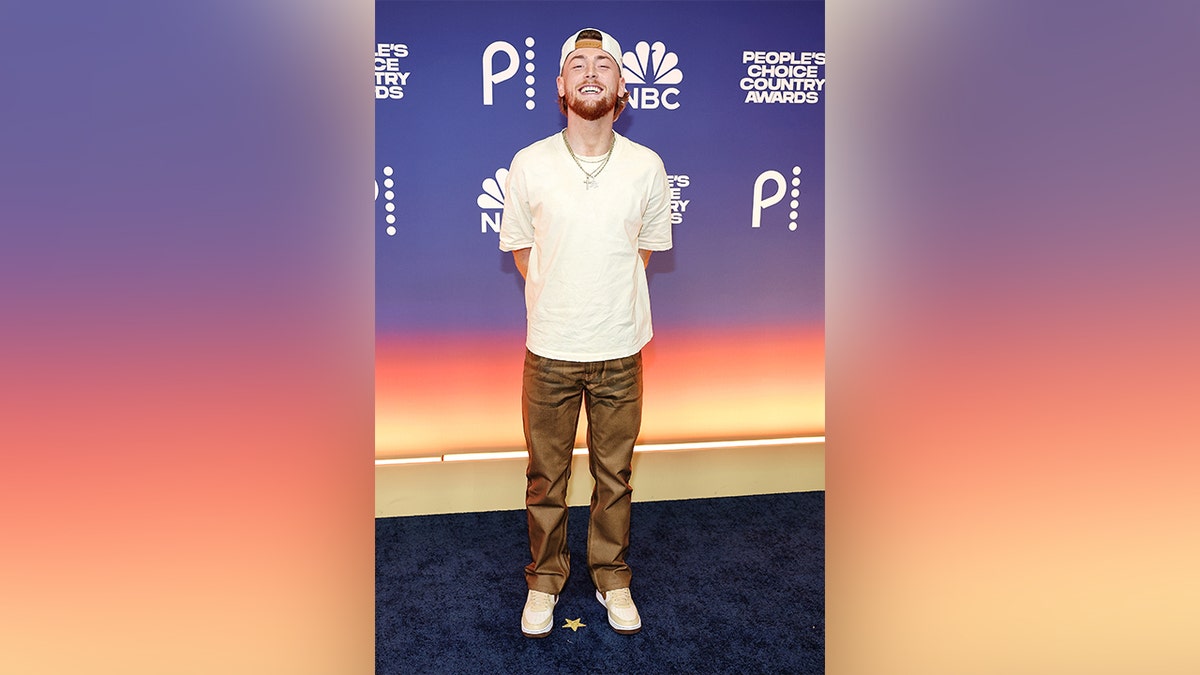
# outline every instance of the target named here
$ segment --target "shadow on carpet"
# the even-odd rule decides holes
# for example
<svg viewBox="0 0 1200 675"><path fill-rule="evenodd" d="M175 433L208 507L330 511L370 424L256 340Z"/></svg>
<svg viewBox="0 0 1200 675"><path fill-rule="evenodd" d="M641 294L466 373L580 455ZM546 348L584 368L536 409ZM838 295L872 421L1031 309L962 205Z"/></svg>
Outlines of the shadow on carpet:
<svg viewBox="0 0 1200 675"><path fill-rule="evenodd" d="M604 609L597 601L586 568L587 507L570 509L567 539L572 553L572 573L555 609L555 629L544 639L525 639L518 624L526 593L523 569L529 558L524 510L376 519L376 670L379 675L538 674L784 673L798 675L824 672L824 492L805 493L638 503L633 504L631 546L627 560L633 571L632 592L642 617L643 631L633 636L620 636L608 626ZM584 626L574 631L563 626L568 619L581 619Z"/></svg>

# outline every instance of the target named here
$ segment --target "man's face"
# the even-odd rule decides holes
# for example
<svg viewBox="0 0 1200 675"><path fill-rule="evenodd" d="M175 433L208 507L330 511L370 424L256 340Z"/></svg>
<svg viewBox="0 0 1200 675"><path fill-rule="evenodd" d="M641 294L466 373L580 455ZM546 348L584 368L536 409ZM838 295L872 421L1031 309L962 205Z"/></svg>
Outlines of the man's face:
<svg viewBox="0 0 1200 675"><path fill-rule="evenodd" d="M605 51L595 48L580 48L571 53L564 64L562 75L557 78L558 94L566 99L567 107L585 120L592 121L605 117L614 110L617 97L625 94L625 82L621 74L620 65Z"/></svg>

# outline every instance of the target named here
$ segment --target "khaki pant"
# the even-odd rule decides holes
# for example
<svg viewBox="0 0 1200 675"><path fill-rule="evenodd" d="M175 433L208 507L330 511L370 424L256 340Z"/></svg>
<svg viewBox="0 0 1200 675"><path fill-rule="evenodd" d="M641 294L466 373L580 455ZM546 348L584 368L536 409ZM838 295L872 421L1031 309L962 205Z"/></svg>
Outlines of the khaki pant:
<svg viewBox="0 0 1200 675"><path fill-rule="evenodd" d="M541 357L527 351L524 365L522 410L528 455L526 505L532 562L524 568L529 589L558 595L564 586L570 570L567 534L568 510L566 496L573 448L581 404L587 415L587 441L590 471L595 481L591 500L587 550L589 572L597 589L603 592L630 586L631 572L624 560L629 546L631 493L630 479L633 448L640 429L642 401L642 354L600 362L568 362Z"/></svg>

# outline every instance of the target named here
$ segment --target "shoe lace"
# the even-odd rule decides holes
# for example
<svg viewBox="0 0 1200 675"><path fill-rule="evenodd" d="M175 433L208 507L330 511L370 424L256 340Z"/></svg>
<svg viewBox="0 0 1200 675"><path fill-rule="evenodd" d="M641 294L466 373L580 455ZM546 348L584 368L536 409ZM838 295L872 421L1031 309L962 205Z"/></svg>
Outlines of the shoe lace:
<svg viewBox="0 0 1200 675"><path fill-rule="evenodd" d="M529 608L534 611L545 611L551 608L551 603L552 595L541 592L531 591L528 601Z"/></svg>
<svg viewBox="0 0 1200 675"><path fill-rule="evenodd" d="M606 604L611 607L627 608L633 605L630 592L628 588L622 588L609 591L606 597Z"/></svg>

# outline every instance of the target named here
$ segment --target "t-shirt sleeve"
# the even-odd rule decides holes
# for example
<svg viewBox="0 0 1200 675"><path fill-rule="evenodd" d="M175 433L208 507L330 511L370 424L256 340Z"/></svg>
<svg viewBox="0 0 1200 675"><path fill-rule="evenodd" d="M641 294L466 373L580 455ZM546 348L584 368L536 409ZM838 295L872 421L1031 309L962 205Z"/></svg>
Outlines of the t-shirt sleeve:
<svg viewBox="0 0 1200 675"><path fill-rule="evenodd" d="M664 251L672 248L670 194L666 173L661 159L656 157L657 161L651 184L646 210L643 216L643 224L639 234L638 248L651 251Z"/></svg>
<svg viewBox="0 0 1200 675"><path fill-rule="evenodd" d="M499 237L499 248L503 251L511 251L531 247L534 241L532 221L526 189L521 156L519 152L511 162L504 192L505 197Z"/></svg>

